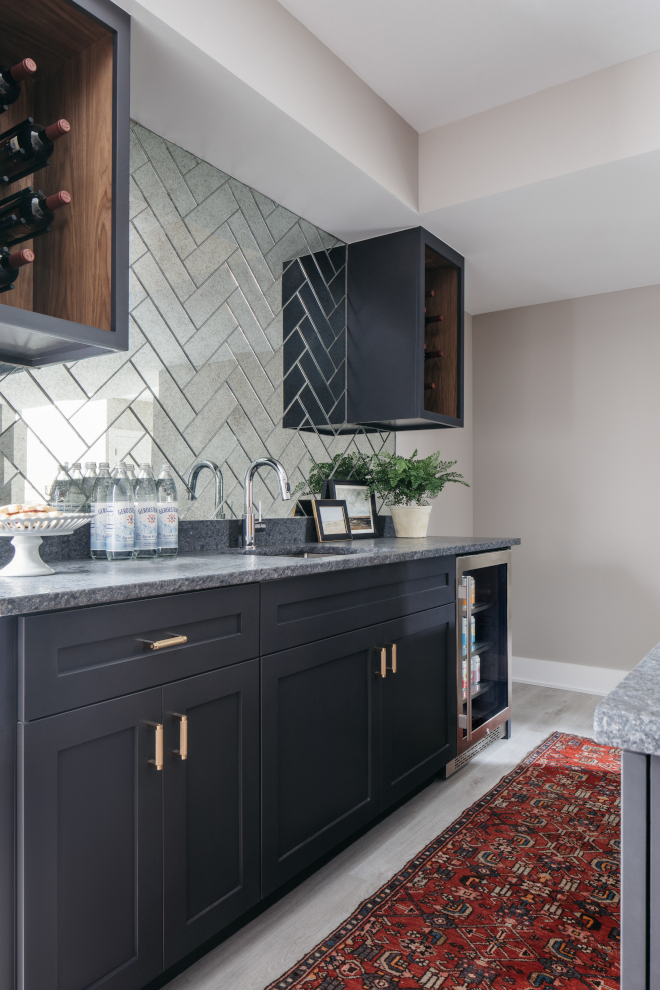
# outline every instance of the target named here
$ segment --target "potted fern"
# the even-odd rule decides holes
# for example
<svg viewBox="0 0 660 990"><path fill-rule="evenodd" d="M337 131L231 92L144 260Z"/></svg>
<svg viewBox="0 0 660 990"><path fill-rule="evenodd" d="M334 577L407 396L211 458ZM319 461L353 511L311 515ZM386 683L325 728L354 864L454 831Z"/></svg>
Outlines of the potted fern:
<svg viewBox="0 0 660 990"><path fill-rule="evenodd" d="M416 449L409 458L389 453L375 454L371 461L371 479L369 483L371 491L390 508L397 537L426 537L431 511L430 500L435 499L447 483L457 483L469 487L461 474L450 470L457 461L441 461L439 451L424 458L418 458Z"/></svg>

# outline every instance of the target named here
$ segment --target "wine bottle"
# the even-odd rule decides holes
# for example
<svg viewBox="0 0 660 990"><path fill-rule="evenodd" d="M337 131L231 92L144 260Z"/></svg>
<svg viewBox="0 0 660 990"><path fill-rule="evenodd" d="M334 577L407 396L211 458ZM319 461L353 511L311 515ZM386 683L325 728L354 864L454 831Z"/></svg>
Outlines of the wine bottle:
<svg viewBox="0 0 660 990"><path fill-rule="evenodd" d="M49 231L54 218L54 210L71 203L71 195L64 190L46 197L42 191L35 192L33 186L29 186L0 201L0 244L10 246L40 235Z"/></svg>
<svg viewBox="0 0 660 990"><path fill-rule="evenodd" d="M424 388L426 390L434 390L436 386L432 383L425 383Z"/></svg>
<svg viewBox="0 0 660 990"><path fill-rule="evenodd" d="M47 165L54 149L54 142L70 131L70 124L63 118L46 127L34 123L31 117L0 134L0 180L6 183L15 181L29 175Z"/></svg>
<svg viewBox="0 0 660 990"><path fill-rule="evenodd" d="M425 326L435 322L443 322L443 315L438 316L430 316L425 317Z"/></svg>
<svg viewBox="0 0 660 990"><path fill-rule="evenodd" d="M443 357L443 351L439 350L435 350L427 351L425 349L425 360Z"/></svg>
<svg viewBox="0 0 660 990"><path fill-rule="evenodd" d="M11 68L0 66L0 113L6 112L10 104L14 103L20 96L21 88L20 83L26 79L34 76L37 70L36 64L31 58L27 58Z"/></svg>
<svg viewBox="0 0 660 990"><path fill-rule="evenodd" d="M29 249L25 249L11 254L7 248L3 248L0 252L0 293L10 290L14 288L14 284L20 272L20 268L33 262L35 257L34 253Z"/></svg>
<svg viewBox="0 0 660 990"><path fill-rule="evenodd" d="M425 292L425 297L427 298L431 298L435 296L434 290L429 290Z"/></svg>

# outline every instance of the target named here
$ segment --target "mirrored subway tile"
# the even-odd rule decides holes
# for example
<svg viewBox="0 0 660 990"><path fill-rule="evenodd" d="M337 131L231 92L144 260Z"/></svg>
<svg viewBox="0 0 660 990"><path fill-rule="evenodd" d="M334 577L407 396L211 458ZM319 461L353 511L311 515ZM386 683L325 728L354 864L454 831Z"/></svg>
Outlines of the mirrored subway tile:
<svg viewBox="0 0 660 990"><path fill-rule="evenodd" d="M166 453L166 458L178 474L184 476L186 469L195 453L191 446L177 429L160 405L154 403L153 416L153 439L157 447ZM176 481L180 496L184 494Z"/></svg>
<svg viewBox="0 0 660 990"><path fill-rule="evenodd" d="M250 189L242 183L235 179L230 179L229 183L240 207L241 213L245 219L260 250L264 253L274 245L274 239L267 226Z"/></svg>
<svg viewBox="0 0 660 990"><path fill-rule="evenodd" d="M238 210L238 205L228 184L227 182L208 197L185 218L189 230L198 245Z"/></svg>
<svg viewBox="0 0 660 990"><path fill-rule="evenodd" d="M227 265L225 263L215 272L190 296L185 305L186 310L196 327L201 327L206 321L225 301L236 288L237 284Z"/></svg>
<svg viewBox="0 0 660 990"><path fill-rule="evenodd" d="M142 285L132 270L129 270L129 313L147 297L147 293Z"/></svg>
<svg viewBox="0 0 660 990"><path fill-rule="evenodd" d="M229 420L236 407L236 400L225 382L216 392L185 431L185 439L196 454L205 447L217 430L218 424Z"/></svg>
<svg viewBox="0 0 660 990"><path fill-rule="evenodd" d="M229 259L227 263L252 311L262 328L270 323L274 315L241 251L236 251Z"/></svg>
<svg viewBox="0 0 660 990"><path fill-rule="evenodd" d="M255 429L242 407L237 404L228 418L228 424L234 433L241 447L251 461L259 457L267 456L268 452L264 442Z"/></svg>
<svg viewBox="0 0 660 990"><path fill-rule="evenodd" d="M296 223L275 245L266 255L266 260L274 278L280 278L282 274L282 267L284 262L289 260L302 254L307 250L307 245L299 226Z"/></svg>
<svg viewBox="0 0 660 990"><path fill-rule="evenodd" d="M200 162L193 154L186 151L182 148L166 140L166 145L182 176L186 174Z"/></svg>
<svg viewBox="0 0 660 990"><path fill-rule="evenodd" d="M298 217L283 207L279 205L264 219L273 238L276 243L297 223Z"/></svg>
<svg viewBox="0 0 660 990"><path fill-rule="evenodd" d="M269 415L272 420L277 424L281 420L283 404L283 384L279 384L273 391L267 399L263 400L264 404Z"/></svg>
<svg viewBox="0 0 660 990"><path fill-rule="evenodd" d="M149 208L138 215L133 222L136 229L145 243L179 300L184 301L195 291L195 285L186 268L175 251L165 233L163 228Z"/></svg>
<svg viewBox="0 0 660 990"><path fill-rule="evenodd" d="M164 140L152 132L138 126L134 130L151 163L156 171L179 213L184 215L194 208L196 203Z"/></svg>
<svg viewBox="0 0 660 990"><path fill-rule="evenodd" d="M0 396L21 415L23 409L42 406L49 401L27 370L9 376L0 383Z"/></svg>
<svg viewBox="0 0 660 990"><path fill-rule="evenodd" d="M185 177L189 188L198 204L202 203L209 196L228 180L228 176L220 170L205 162L201 161L193 169L188 171Z"/></svg>
<svg viewBox="0 0 660 990"><path fill-rule="evenodd" d="M223 471L223 477L226 473L223 467L224 463L238 442L235 436L228 425L225 422L210 439L200 452L199 459L208 459L218 464ZM231 479L224 477L225 490Z"/></svg>
<svg viewBox="0 0 660 990"><path fill-rule="evenodd" d="M129 354L124 352L115 352L106 355L102 355L78 361L69 369L72 376L87 396L93 396L123 365L129 361ZM3 388L0 384L0 394Z"/></svg>
<svg viewBox="0 0 660 990"><path fill-rule="evenodd" d="M275 202L263 194L253 189L252 188L252 193L257 204L263 216L266 217L270 215L276 208Z"/></svg>
<svg viewBox="0 0 660 990"><path fill-rule="evenodd" d="M229 258L237 249L238 245L227 223L222 225L186 258L186 267L195 282L198 287Z"/></svg>
<svg viewBox="0 0 660 990"><path fill-rule="evenodd" d="M168 367L172 375L180 385L184 385L195 375L195 370L175 336L171 331L156 308L151 299L146 299L133 313L134 318L158 355Z"/></svg>
<svg viewBox="0 0 660 990"><path fill-rule="evenodd" d="M98 389L93 398L97 399L106 398L120 398L130 401L140 395L144 388L144 382L131 363L127 362L107 381Z"/></svg>
<svg viewBox="0 0 660 990"><path fill-rule="evenodd" d="M266 355L272 353L273 349L243 294L240 288L237 288L228 299L227 303L243 332L253 349L257 353Z"/></svg>
<svg viewBox="0 0 660 990"><path fill-rule="evenodd" d="M264 293L273 285L274 277L264 258L264 254L257 242L245 218L242 213L238 212L229 219L229 224L240 248L255 279Z"/></svg>
<svg viewBox="0 0 660 990"><path fill-rule="evenodd" d="M267 447L273 456L280 460L288 474L293 472L307 454L306 449L295 432L278 425L273 430L266 440Z"/></svg>
<svg viewBox="0 0 660 990"><path fill-rule="evenodd" d="M342 243L332 235L324 231L320 228L317 228L319 235L325 249L330 250L336 246Z"/></svg>
<svg viewBox="0 0 660 990"><path fill-rule="evenodd" d="M181 218L169 195L151 164L147 163L134 173L134 178L142 193L180 257L185 257L194 249L195 244L184 222Z"/></svg>
<svg viewBox="0 0 660 990"><path fill-rule="evenodd" d="M185 349L189 358L198 370L214 354L230 335L237 325L237 322L226 303L223 303L202 326L193 337L186 342Z"/></svg>
<svg viewBox="0 0 660 990"><path fill-rule="evenodd" d="M283 327L283 314L281 310L280 312L276 314L268 325L264 328L264 332L272 349L277 350L282 346L284 334Z"/></svg>
<svg viewBox="0 0 660 990"><path fill-rule="evenodd" d="M271 352L261 355L255 353L249 343L240 327L233 331L227 341L230 350L255 390L263 401L273 393L273 386L264 369L261 358L269 360L271 356Z"/></svg>
<svg viewBox="0 0 660 990"><path fill-rule="evenodd" d="M148 250L147 247L132 223L129 223L129 265L131 265L141 257Z"/></svg>
<svg viewBox="0 0 660 990"><path fill-rule="evenodd" d="M192 420L196 413L186 398L180 387L148 343L135 358L134 364L141 377L167 412L179 430L183 431Z"/></svg>
<svg viewBox="0 0 660 990"><path fill-rule="evenodd" d="M50 365L31 369L28 373L32 378L43 390L50 402L67 401L86 401L87 397L85 393L66 367L62 365Z"/></svg>
<svg viewBox="0 0 660 990"><path fill-rule="evenodd" d="M269 287L265 290L264 294L270 306L272 311L276 314L282 310L282 279L278 278L273 281Z"/></svg>
<svg viewBox="0 0 660 990"><path fill-rule="evenodd" d="M132 176L129 181L129 219L132 219L142 211L148 207L148 205L141 191Z"/></svg>
<svg viewBox="0 0 660 990"><path fill-rule="evenodd" d="M224 383L237 366L236 360L225 343L215 353L212 357L195 375L187 385L184 391L193 408L197 411L201 411Z"/></svg>
<svg viewBox="0 0 660 990"><path fill-rule="evenodd" d="M129 163L131 174L143 165L147 163L147 156L132 128L130 130Z"/></svg>
<svg viewBox="0 0 660 990"><path fill-rule="evenodd" d="M312 224L301 218L299 221L301 229L308 245L311 253L318 252L325 249L317 228Z"/></svg>
<svg viewBox="0 0 660 990"><path fill-rule="evenodd" d="M149 295L152 308L156 307L162 319L179 342L183 345L194 334L195 328L183 306L151 254L147 253L134 264L132 272L139 277L140 282ZM144 305L140 303L140 312L144 311Z"/></svg>
<svg viewBox="0 0 660 990"><path fill-rule="evenodd" d="M74 462L80 458L86 449L86 444L83 439L54 405L44 405L23 410L22 417L27 426L41 441L44 445L59 462L66 460Z"/></svg>
<svg viewBox="0 0 660 990"><path fill-rule="evenodd" d="M261 437L267 436L274 424L254 389L239 365L231 374L227 380L229 386L242 407L254 428Z"/></svg>
<svg viewBox="0 0 660 990"><path fill-rule="evenodd" d="M279 386L283 380L283 349L279 348L275 353L271 359L267 363L263 363L264 369L270 380L274 386Z"/></svg>

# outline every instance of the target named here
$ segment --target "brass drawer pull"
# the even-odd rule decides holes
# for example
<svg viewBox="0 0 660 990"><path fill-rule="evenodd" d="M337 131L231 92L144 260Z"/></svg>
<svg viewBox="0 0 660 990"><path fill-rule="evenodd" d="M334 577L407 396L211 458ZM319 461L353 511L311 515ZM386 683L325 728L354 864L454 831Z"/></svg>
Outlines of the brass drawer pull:
<svg viewBox="0 0 660 990"><path fill-rule="evenodd" d="M187 715L172 713L172 719L179 722L179 749L173 751L172 755L176 758L183 760L187 760L188 756L188 719Z"/></svg>
<svg viewBox="0 0 660 990"><path fill-rule="evenodd" d="M178 645L182 645L187 643L187 635L169 634L169 638L160 640L141 640L145 649L150 649L155 650Z"/></svg>
<svg viewBox="0 0 660 990"><path fill-rule="evenodd" d="M391 651L391 666L389 669L393 675L397 673L397 647L396 643L390 643L386 645L386 650L388 647Z"/></svg>
<svg viewBox="0 0 660 990"><path fill-rule="evenodd" d="M148 765L153 767L157 770L162 771L164 763L164 740L163 723L147 722L148 727L155 730L155 759L148 760Z"/></svg>
<svg viewBox="0 0 660 990"><path fill-rule="evenodd" d="M377 650L380 654L380 670L375 671L375 676L380 676L381 678L385 678L387 673L387 651L386 647L382 647Z"/></svg>

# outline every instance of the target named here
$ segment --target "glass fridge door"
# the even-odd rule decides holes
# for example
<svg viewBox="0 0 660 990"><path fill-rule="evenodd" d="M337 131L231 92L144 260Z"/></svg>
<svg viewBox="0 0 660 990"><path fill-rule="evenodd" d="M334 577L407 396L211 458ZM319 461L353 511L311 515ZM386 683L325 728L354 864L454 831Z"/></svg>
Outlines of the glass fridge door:
<svg viewBox="0 0 660 990"><path fill-rule="evenodd" d="M460 674L458 680L459 706L459 748L466 748L510 716L509 573L509 551L464 558L464 569L459 566L458 579L459 633Z"/></svg>

